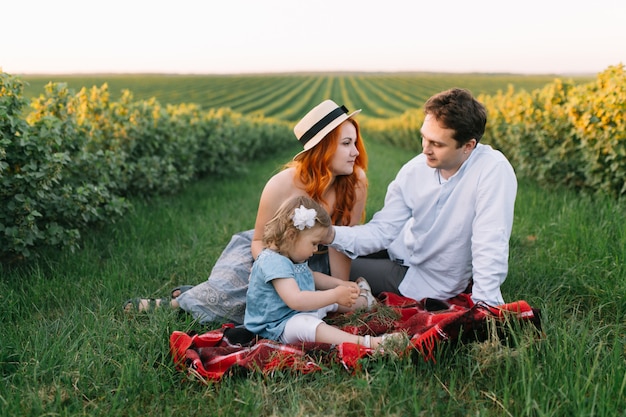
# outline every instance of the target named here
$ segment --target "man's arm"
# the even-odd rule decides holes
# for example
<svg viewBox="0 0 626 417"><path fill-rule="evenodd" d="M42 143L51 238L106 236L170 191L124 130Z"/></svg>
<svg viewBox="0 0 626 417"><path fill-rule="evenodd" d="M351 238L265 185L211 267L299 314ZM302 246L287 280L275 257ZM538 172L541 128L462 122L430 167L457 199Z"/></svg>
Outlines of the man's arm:
<svg viewBox="0 0 626 417"><path fill-rule="evenodd" d="M512 228L517 187L517 182L514 171L508 162L502 160L486 175L477 188L476 211L476 217L473 223L472 234L472 271L473 279L472 298L476 301L482 301L492 305L499 305L504 303L500 288L508 273L509 242Z"/></svg>
<svg viewBox="0 0 626 417"><path fill-rule="evenodd" d="M327 236L328 245L341 251L351 258L374 253L387 248L392 241L397 238L405 223L412 215L412 210L405 199L404 193L408 188L406 174L401 170L397 177L388 187L383 208L375 214L367 224L352 226L334 226Z"/></svg>

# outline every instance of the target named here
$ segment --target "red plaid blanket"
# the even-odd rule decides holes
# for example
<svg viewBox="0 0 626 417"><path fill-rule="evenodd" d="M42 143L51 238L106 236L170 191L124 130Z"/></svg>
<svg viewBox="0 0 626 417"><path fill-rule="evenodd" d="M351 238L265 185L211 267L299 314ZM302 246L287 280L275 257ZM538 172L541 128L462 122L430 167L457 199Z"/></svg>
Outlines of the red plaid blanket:
<svg viewBox="0 0 626 417"><path fill-rule="evenodd" d="M174 331L169 338L170 352L178 369L199 377L203 380L220 380L225 374L238 370L270 372L284 368L305 373L318 371L324 363L339 362L348 370L358 369L360 359L373 353L372 349L352 343L344 343L337 346L318 343L304 343L296 345L288 345L265 339L258 339L244 329L228 324L202 334ZM483 304L474 304L468 294L462 294L445 302L427 299L420 301L384 292L379 299L381 306L395 313L392 319L378 316L372 312L362 313L361 325L342 325L339 315L328 320L346 331L354 334L369 335L403 331L410 337L410 344L400 354L418 351L425 360L434 360L434 352L438 344L444 342L485 341L489 336L487 323L491 319L501 324L510 319L533 324L538 330L541 326L539 312L524 301L518 301L494 307Z"/></svg>

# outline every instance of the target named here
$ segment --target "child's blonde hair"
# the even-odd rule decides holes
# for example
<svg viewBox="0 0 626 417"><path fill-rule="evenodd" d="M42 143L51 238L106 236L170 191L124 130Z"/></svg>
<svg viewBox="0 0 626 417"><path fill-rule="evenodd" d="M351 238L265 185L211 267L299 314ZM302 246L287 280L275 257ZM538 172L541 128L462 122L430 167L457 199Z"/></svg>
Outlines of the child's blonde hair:
<svg viewBox="0 0 626 417"><path fill-rule="evenodd" d="M327 228L331 226L331 218L322 206L309 197L305 196L297 196L286 201L281 206L270 221L266 223L264 229L263 242L265 246L273 245L279 250L294 244L300 232L319 227ZM312 209L316 212L314 224L310 227L302 229L298 229L294 223L295 210L302 206L306 209Z"/></svg>

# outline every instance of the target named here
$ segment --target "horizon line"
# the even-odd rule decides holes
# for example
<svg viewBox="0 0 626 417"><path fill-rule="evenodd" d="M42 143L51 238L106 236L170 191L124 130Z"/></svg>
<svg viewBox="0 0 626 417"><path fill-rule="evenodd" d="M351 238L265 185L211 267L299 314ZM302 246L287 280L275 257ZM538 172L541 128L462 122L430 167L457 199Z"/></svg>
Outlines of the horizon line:
<svg viewBox="0 0 626 417"><path fill-rule="evenodd" d="M523 72L501 71L469 71L399 70L393 71L389 70L302 70L300 71L270 71L248 72L244 71L238 72L199 72L135 71L54 71L48 72L44 71L24 72L15 72L10 74L25 76L96 76L127 75L166 76L254 76L277 75L305 75L310 74L314 75L333 74L424 74L437 75L435 74L475 75L513 75L517 76L521 75L526 76L579 76L584 77L597 75L597 72L580 71L558 72ZM5 72L0 66L0 72Z"/></svg>

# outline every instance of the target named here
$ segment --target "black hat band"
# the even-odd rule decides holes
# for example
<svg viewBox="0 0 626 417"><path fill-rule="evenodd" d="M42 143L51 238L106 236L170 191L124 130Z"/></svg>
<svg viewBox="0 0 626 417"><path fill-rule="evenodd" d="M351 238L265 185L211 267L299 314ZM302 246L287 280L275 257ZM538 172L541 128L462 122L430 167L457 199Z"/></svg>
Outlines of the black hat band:
<svg viewBox="0 0 626 417"><path fill-rule="evenodd" d="M331 122L343 114L347 114L348 112L347 108L342 105L329 113L313 125L310 129L305 132L299 140L303 146L311 139L316 135Z"/></svg>

